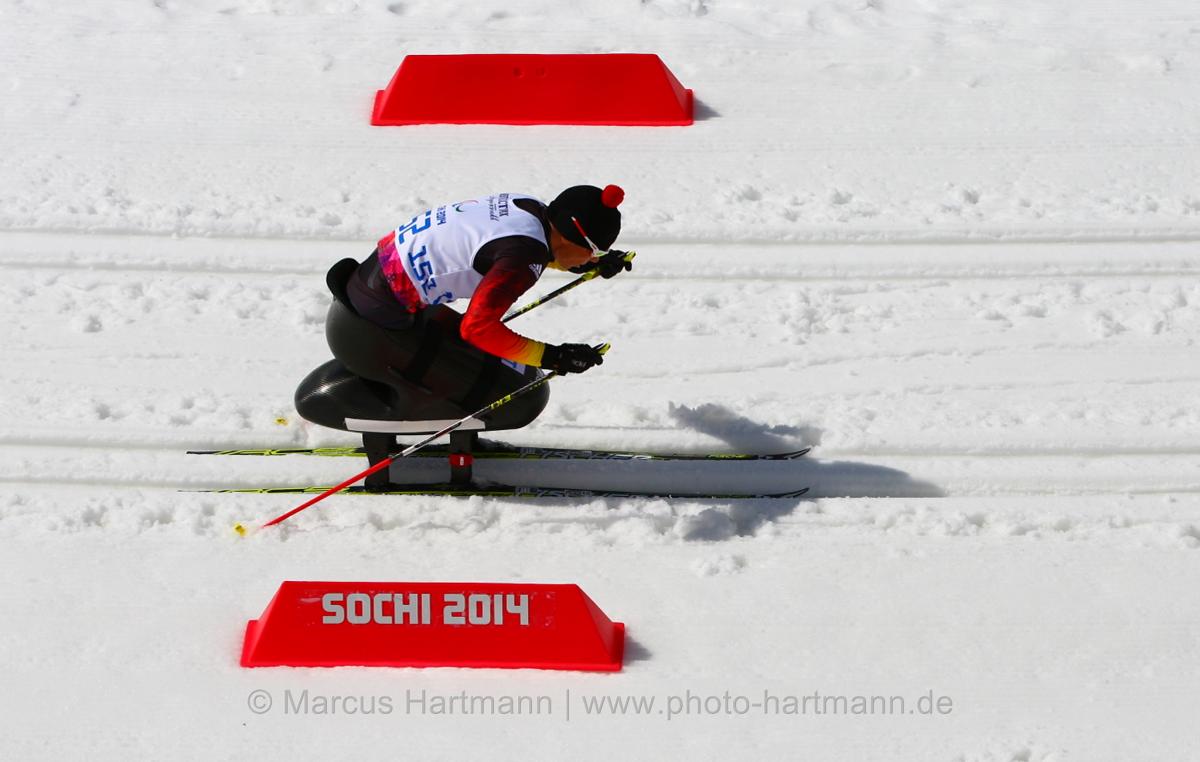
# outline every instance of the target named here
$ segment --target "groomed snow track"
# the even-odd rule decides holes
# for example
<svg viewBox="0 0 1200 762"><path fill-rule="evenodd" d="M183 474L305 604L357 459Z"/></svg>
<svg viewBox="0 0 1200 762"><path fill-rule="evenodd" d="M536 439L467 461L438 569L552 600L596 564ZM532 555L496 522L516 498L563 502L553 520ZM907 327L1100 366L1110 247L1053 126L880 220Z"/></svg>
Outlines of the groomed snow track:
<svg viewBox="0 0 1200 762"><path fill-rule="evenodd" d="M649 487L690 482L697 489L787 489L810 484L810 497L939 497L1191 494L1200 491L1200 373L1192 360L1200 322L1200 248L1177 240L875 245L634 242L642 252L634 274L583 289L523 318L522 331L551 340L609 340L615 347L609 362L595 374L557 381L550 410L512 441L554 445L691 450L767 450L805 443L817 446L810 458L792 463L723 464L717 469L684 464L576 464L547 473L530 464L484 464L480 474L501 481L536 479L551 486ZM324 267L342 256L363 256L362 244L258 239L180 239L146 236L11 233L0 236L0 290L10 353L0 376L6 427L0 435L0 480L16 487L54 484L176 488L274 486L341 480L356 461L309 458L203 460L182 455L187 448L348 443L350 438L304 424L289 407L295 381L323 359ZM425 463L398 474L437 480L439 466Z"/></svg>

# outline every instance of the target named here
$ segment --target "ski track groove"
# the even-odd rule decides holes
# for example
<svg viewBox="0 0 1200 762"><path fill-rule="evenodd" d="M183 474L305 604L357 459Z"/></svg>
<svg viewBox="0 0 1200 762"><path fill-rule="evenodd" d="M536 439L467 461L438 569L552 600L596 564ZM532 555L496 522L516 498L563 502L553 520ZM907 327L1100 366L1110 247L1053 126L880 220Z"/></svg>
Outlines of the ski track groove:
<svg viewBox="0 0 1200 762"><path fill-rule="evenodd" d="M1091 489L1074 489L1063 487L1044 489L1005 488L990 479L986 489L964 489L933 494L899 491L895 494L863 494L861 489L844 490L838 486L809 485L810 494L793 498L712 498L701 495L690 496L681 494L671 498L598 496L585 498L586 502L619 500L664 501L680 502L693 501L717 502L725 504L748 502L755 503L764 500L801 501L846 499L851 500L905 500L917 498L936 501L980 497L1038 497L1169 496L1200 495L1200 484L1157 486L1137 486L1116 490L1099 488ZM47 478L0 476L0 484L40 488L61 486L167 490L191 494L209 494L220 499L221 494L209 491L217 489L286 488L302 483L294 480L251 479L247 480L231 479L217 483L206 480L188 481L129 479L101 479L55 475ZM450 496L422 495L411 496L383 495L376 498L386 498L458 500L474 499ZM304 494L278 493L264 493L257 496L293 498L298 501L306 499ZM312 482L313 486L329 486L336 482L331 479ZM529 502L527 498L513 496L486 499L500 499ZM350 497L370 497L353 493Z"/></svg>
<svg viewBox="0 0 1200 762"><path fill-rule="evenodd" d="M1188 495L1200 493L1200 449L1180 446L1094 449L1041 447L1007 451L980 451L976 448L875 448L868 451L832 449L795 460L723 465L729 479L706 489L732 492L783 491L786 483L811 487L811 498L946 498L1019 496ZM102 457L97 461L76 461L71 467L83 472L63 474L56 466L65 459L44 450L81 450L75 443L59 443L19 459L21 474L0 474L0 483L43 487L61 485L140 489L200 490L210 488L288 487L300 484L331 484L358 470L362 459L312 456L188 456L176 446L136 447L90 442L81 446ZM145 477L131 471L124 479L88 474L114 465L103 460L105 454L128 454L136 464L139 452L167 453L176 457L145 462L141 467L159 474L190 457L205 465L190 478ZM635 464L623 478L635 481L685 478L699 467L694 462ZM491 467L504 471L537 468L538 460L496 461ZM518 484L531 483L530 476L490 474L481 478ZM436 459L424 459L419 467L423 482L439 465ZM602 468L608 462L579 460L576 468ZM622 489L663 489L659 486L622 482ZM552 477L545 485L572 488L599 488L599 484L557 485ZM0 450L18 451L16 445L2 444ZM703 469L709 479L718 475L711 469ZM702 495L678 500L704 500ZM751 479L760 487L747 487Z"/></svg>
<svg viewBox="0 0 1200 762"><path fill-rule="evenodd" d="M369 243L350 239L316 239L273 237L178 237L173 235L96 233L0 230L0 269L71 274L103 272L151 275L233 275L271 278L283 276L321 280L329 263L341 255L366 256ZM751 266L706 265L701 270L667 261L663 272L648 271L643 266L631 278L644 283L667 281L746 283L765 280L788 283L815 283L825 281L918 282L1061 278L1176 278L1200 276L1200 262L1193 253L1172 252L1171 261L1143 262L1141 267L1128 264L1129 252L1120 252L1121 260L1098 266L1078 262L981 265L977 260L969 263L931 261L907 267L875 262L845 272L824 264L813 274L780 272L769 265ZM1123 245L1184 244L1200 242L1200 231L1184 236L1115 236L1087 238L1067 234L1037 238L1001 238L983 241L976 238L859 240L697 239L635 239L627 242L629 249L668 247L675 249L700 246L708 255L728 248L809 251L823 247L838 248L858 247L868 251L927 249L1015 247L1023 244L1068 245L1075 254L1083 245ZM267 265L241 266L229 254L255 247L268 247L253 260ZM100 256L77 255L78 248L106 251ZM166 253L144 251L158 240ZM2 254L11 248L33 250L11 255ZM297 265L296 258L309 263Z"/></svg>
<svg viewBox="0 0 1200 762"><path fill-rule="evenodd" d="M711 236L658 236L651 238L625 237L622 244L632 250L657 246L747 246L776 248L825 246L836 247L862 246L866 247L919 246L935 247L972 246L982 247L1021 244L1127 244L1200 243L1200 228L1191 227L1148 229L1138 227L1089 229L1085 222L1075 226L1057 227L1040 230L1028 226L988 228L984 227L927 229L859 227L848 233L841 232L836 225L809 227L789 238L743 237L734 239ZM126 239L143 243L152 240L203 242L227 246L240 243L249 246L272 243L330 245L368 245L372 235L365 233L361 236L312 236L299 233L293 236L281 236L193 233L179 230L40 228L0 228L0 251L4 248L3 237L68 238ZM825 150L827 144L813 144L813 150ZM657 146L647 151L660 154L664 147ZM445 149L459 149L459 145L445 145ZM1191 146L1187 141L1169 145ZM980 150L978 145L970 145L971 151Z"/></svg>
<svg viewBox="0 0 1200 762"><path fill-rule="evenodd" d="M875 283L893 282L916 283L924 282L1003 281L1058 279L1114 279L1127 278L1162 279L1200 277L1200 268L1100 268L1071 270L1051 268L1025 270L1013 269L986 271L964 269L960 271L904 272L873 271L795 275L767 271L739 272L700 272L638 273L625 276L625 280L647 283L666 282L691 282L752 283L766 280L779 283L807 283L867 281ZM325 268L296 268L292 267L242 268L219 265L189 266L166 265L158 266L79 261L71 263L51 264L28 261L0 260L0 269L47 272L62 275L76 275L99 272L157 275L233 275L272 278L287 276L320 280L325 276Z"/></svg>
<svg viewBox="0 0 1200 762"><path fill-rule="evenodd" d="M959 447L898 447L813 449L804 459L811 460L856 457L957 458L1009 458L1078 456L1082 459L1127 456L1200 456L1200 447L1184 446L1148 447L1108 446L1102 445L1078 445L993 448L967 446ZM267 442L263 439L249 439L243 442L222 442L187 440L175 440L152 443L132 443L117 439L110 440L84 439L79 440L30 437L4 437L0 442L0 451L28 447L95 450L163 452L187 455L189 450L281 449L360 446L357 441L313 444L290 442ZM222 455L195 455L190 457L222 458L247 461L288 457L330 458L343 456L295 455L290 456ZM560 447L568 449L581 449L574 445L512 443L517 446ZM692 455L723 451L715 448L702 450L681 450L671 454ZM671 427L661 426L657 427L647 426L636 430L674 431ZM781 444L781 449L805 446L798 443ZM596 448L620 451L620 446L606 446Z"/></svg>

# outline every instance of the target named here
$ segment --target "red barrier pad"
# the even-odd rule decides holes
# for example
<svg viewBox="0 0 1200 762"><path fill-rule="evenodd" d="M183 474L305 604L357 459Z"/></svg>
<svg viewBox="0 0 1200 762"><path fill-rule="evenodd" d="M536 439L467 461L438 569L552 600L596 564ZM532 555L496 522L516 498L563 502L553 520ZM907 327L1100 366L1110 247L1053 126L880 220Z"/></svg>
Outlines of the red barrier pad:
<svg viewBox="0 0 1200 762"><path fill-rule="evenodd" d="M311 582L285 581L260 618L247 624L241 662L244 667L283 666L503 667L601 671L620 671L624 652L624 624L612 622L577 585L553 584Z"/></svg>
<svg viewBox="0 0 1200 762"><path fill-rule="evenodd" d="M651 126L691 125L693 121L693 92L683 87L657 55L651 54L479 54L471 55L406 55L386 90L377 91L371 123L375 125L406 125L436 123L478 123L524 125L545 124Z"/></svg>

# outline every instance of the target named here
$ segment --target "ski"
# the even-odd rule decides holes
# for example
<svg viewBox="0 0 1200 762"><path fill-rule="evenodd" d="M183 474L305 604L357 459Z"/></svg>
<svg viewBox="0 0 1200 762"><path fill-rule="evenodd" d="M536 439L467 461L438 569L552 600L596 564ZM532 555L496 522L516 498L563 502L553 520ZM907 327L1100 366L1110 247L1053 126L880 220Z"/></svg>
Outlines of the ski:
<svg viewBox="0 0 1200 762"><path fill-rule="evenodd" d="M537 447L518 447L495 443L482 443L472 454L476 460L497 459L524 460L635 460L658 461L780 461L797 459L806 455L812 449L807 447L796 450L762 454L748 453L721 453L677 454L643 451L590 450L584 449ZM192 455L227 455L264 456L304 455L328 457L366 457L365 448L345 446L343 447L241 449L187 451ZM446 458L450 448L446 445L434 445L415 452L409 457L426 458Z"/></svg>
<svg viewBox="0 0 1200 762"><path fill-rule="evenodd" d="M359 486L347 488L346 493L361 495L390 495L454 497L549 498L633 498L707 500L783 499L800 497L808 492L808 488L790 491L763 493L726 493L682 494L671 492L628 490L599 490L500 485L479 486L446 484L416 484L412 485L393 485L378 489ZM201 492L229 494L314 494L324 492L330 488L321 486L236 488L197 490Z"/></svg>

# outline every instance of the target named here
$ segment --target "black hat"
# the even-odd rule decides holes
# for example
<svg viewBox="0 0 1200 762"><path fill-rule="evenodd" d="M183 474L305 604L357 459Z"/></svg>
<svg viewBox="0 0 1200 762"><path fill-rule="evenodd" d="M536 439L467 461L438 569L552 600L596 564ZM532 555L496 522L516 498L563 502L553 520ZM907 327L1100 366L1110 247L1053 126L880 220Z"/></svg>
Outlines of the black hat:
<svg viewBox="0 0 1200 762"><path fill-rule="evenodd" d="M624 198L624 191L616 185L609 185L602 189L587 184L568 188L558 195L547 207L549 220L564 238L582 247L587 247L584 234L601 250L608 250L614 243L620 231L621 214L617 208Z"/></svg>

